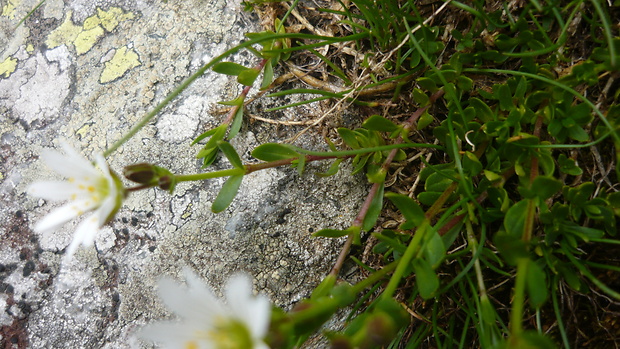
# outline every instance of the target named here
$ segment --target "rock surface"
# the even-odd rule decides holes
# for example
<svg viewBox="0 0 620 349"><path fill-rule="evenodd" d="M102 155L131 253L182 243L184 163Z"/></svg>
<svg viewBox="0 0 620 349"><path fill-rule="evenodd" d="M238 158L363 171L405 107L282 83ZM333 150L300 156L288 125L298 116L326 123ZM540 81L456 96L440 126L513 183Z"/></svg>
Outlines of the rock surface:
<svg viewBox="0 0 620 349"><path fill-rule="evenodd" d="M230 274L243 269L254 277L256 290L267 294L276 304L287 308L311 291L332 266L341 244L336 240L310 238L310 232L323 228L342 228L350 224L366 191L363 179L341 174L325 179L312 175L328 164L311 164L307 172L300 176L290 167L255 172L245 178L235 202L222 214L212 214L210 207L224 179L180 184L173 195L154 189L133 193L113 220L99 232L93 248L80 248L70 264L60 264L77 222L71 222L53 234L36 234L30 227L57 205L25 195L28 184L40 179L60 179L37 158L44 148L58 148L63 139L89 157L108 148L190 74L222 52L240 42L246 32L260 30L251 14L243 13L238 2L222 0L135 1L119 0L48 0L17 28L17 24L40 0L9 0L0 11L0 219L2 223L0 251L0 333L3 348L105 348L150 347L135 337L136 331L146 322L171 316L156 296L155 285L162 275L178 276L182 266L190 266L218 291ZM120 172L124 166L145 160L180 173L202 172L191 139L219 123L225 116L212 112L217 101L233 98L240 90L236 83L225 76L207 72L134 137L108 158L111 169ZM246 162L253 147L267 141L279 141L276 125L247 122L233 144ZM301 108L278 113L280 120L298 120L305 111ZM251 67L257 61L247 51L231 59ZM298 144L317 150L324 146L309 135ZM212 169L228 168L226 159L217 159ZM250 111L273 119L256 103ZM298 129L286 129L283 137L292 136Z"/></svg>

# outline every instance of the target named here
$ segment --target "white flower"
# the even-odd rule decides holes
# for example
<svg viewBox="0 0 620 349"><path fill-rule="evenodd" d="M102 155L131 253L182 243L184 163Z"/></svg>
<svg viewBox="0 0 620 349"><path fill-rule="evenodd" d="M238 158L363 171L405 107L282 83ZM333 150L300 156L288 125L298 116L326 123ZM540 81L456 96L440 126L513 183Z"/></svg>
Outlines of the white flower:
<svg viewBox="0 0 620 349"><path fill-rule="evenodd" d="M31 184L27 191L30 195L52 201L64 201L69 200L70 202L54 210L42 219L34 226L34 230L40 233L47 233L55 230L67 222L89 211L95 211L92 215L84 219L77 227L72 241L66 251L67 257L71 257L79 245L89 246L93 244L96 232L110 219L120 206L125 195L122 184L115 175L111 173L102 155L96 155L96 167L68 145L62 144L66 155L53 150L45 150L41 156L45 163L55 171L68 179L64 181L42 181Z"/></svg>
<svg viewBox="0 0 620 349"><path fill-rule="evenodd" d="M256 297L252 296L252 285L249 277L243 274L237 274L230 278L226 286L225 292L226 304L213 295L212 290L203 283L197 275L185 267L184 274L188 284L186 288L167 278L161 280L159 286L159 293L165 304L181 318L181 322L167 322L148 325L141 331L140 337L160 343L166 348L203 349L213 348L222 349L247 349L256 348L265 349L270 348L262 341L269 329L271 306L267 297L260 295Z"/></svg>

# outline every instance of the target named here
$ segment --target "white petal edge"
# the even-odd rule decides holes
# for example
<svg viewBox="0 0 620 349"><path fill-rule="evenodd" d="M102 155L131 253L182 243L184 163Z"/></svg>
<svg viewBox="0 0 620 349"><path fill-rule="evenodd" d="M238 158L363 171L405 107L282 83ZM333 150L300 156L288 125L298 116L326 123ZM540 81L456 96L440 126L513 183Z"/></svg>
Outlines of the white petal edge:
<svg viewBox="0 0 620 349"><path fill-rule="evenodd" d="M269 299L267 297L260 295L256 297L253 296L251 278L246 274L239 273L232 276L229 280L226 287L226 300L234 315L244 322L248 327L254 338L262 338L266 335L269 325L271 306Z"/></svg>
<svg viewBox="0 0 620 349"><path fill-rule="evenodd" d="M101 175L91 163L71 149L75 156L68 156L53 150L46 149L42 151L41 157L48 167L52 169L56 172L67 178L95 178L101 176Z"/></svg>
<svg viewBox="0 0 620 349"><path fill-rule="evenodd" d="M77 226L72 240L68 247L67 246L66 258L71 258L74 254L77 249L80 245L88 246L92 246L94 243L95 236L100 227L96 215L91 215L85 219Z"/></svg>
<svg viewBox="0 0 620 349"><path fill-rule="evenodd" d="M53 210L35 224L34 229L36 232L43 233L53 231L69 221L90 210L95 206L92 200L81 200L70 202L58 208Z"/></svg>
<svg viewBox="0 0 620 349"><path fill-rule="evenodd" d="M29 195L47 200L54 201L63 201L67 200L72 199L72 195L77 192L77 188L76 184L65 181L42 181L33 183L28 187L27 192Z"/></svg>

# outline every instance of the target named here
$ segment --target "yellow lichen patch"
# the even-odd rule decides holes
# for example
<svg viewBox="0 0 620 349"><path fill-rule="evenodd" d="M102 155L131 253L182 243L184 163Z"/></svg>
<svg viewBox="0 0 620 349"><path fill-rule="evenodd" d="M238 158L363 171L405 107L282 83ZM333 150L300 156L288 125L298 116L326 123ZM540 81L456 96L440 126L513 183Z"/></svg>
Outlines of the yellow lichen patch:
<svg viewBox="0 0 620 349"><path fill-rule="evenodd" d="M97 8L97 14L91 16L84 20L81 26L75 25L71 20L71 11L68 11L65 19L61 25L49 34L46 43L49 48L54 48L63 44L72 44L76 47L76 52L81 55L89 51L104 35L106 30L109 32L116 28L120 22L135 18L134 14L130 13L125 13L121 8L113 7L107 11Z"/></svg>
<svg viewBox="0 0 620 349"><path fill-rule="evenodd" d="M99 17L96 15L94 15L84 20L82 27L84 31L85 30L87 31L95 28L99 26L101 22Z"/></svg>
<svg viewBox="0 0 620 349"><path fill-rule="evenodd" d="M99 79L100 83L105 83L113 81L123 76L127 71L140 65L141 65L138 54L133 50L128 48L127 46L123 46L116 51L112 59L106 63L103 71Z"/></svg>
<svg viewBox="0 0 620 349"><path fill-rule="evenodd" d="M185 219L191 216L192 212L192 208L193 204L190 203L186 208L181 216L182 219Z"/></svg>
<svg viewBox="0 0 620 349"><path fill-rule="evenodd" d="M14 0L8 0L8 2L2 7L2 11L1 15L4 16L8 17L10 19L15 19L16 13L16 7L19 5L20 1Z"/></svg>
<svg viewBox="0 0 620 349"><path fill-rule="evenodd" d="M26 52L30 54L34 51L34 46L32 44L28 44L26 47Z"/></svg>
<svg viewBox="0 0 620 349"><path fill-rule="evenodd" d="M65 19L62 24L51 32L48 36L45 42L48 48L52 49L66 43L72 43L82 31L82 27L76 25L71 21L72 11L67 11Z"/></svg>
<svg viewBox="0 0 620 349"><path fill-rule="evenodd" d="M84 124L81 128L76 131L75 132L76 136L77 134L80 140L84 138L88 133L91 127L91 124Z"/></svg>
<svg viewBox="0 0 620 349"><path fill-rule="evenodd" d="M110 32L116 28L120 22L136 18L133 13L124 13L121 8L116 7L112 7L107 11L102 10L97 7L98 15L101 24L105 29L106 31Z"/></svg>
<svg viewBox="0 0 620 349"><path fill-rule="evenodd" d="M85 53L89 51L104 34L103 28L99 26L95 26L94 28L80 32L73 42L76 49L76 52L80 55Z"/></svg>
<svg viewBox="0 0 620 349"><path fill-rule="evenodd" d="M6 78L7 78L15 71L17 64L18 59L9 56L3 61L5 62L0 63L0 76Z"/></svg>

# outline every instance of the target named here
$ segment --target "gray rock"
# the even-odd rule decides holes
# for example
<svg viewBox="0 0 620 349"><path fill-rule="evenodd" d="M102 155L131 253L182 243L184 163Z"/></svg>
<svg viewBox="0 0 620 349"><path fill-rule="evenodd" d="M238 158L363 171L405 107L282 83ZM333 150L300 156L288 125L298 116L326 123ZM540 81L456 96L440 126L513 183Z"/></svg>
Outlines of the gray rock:
<svg viewBox="0 0 620 349"><path fill-rule="evenodd" d="M289 168L270 169L247 175L233 204L222 214L212 214L210 207L224 179L180 184L173 195L154 189L132 193L114 219L98 233L94 248L80 248L70 263L61 266L63 250L71 240L76 221L51 234L35 234L30 227L57 205L27 196L24 191L31 182L44 179L60 179L37 158L43 148L57 148L63 138L88 157L109 147L189 75L213 57L243 40L246 31L260 31L252 14L242 13L238 2L221 0L201 1L49 0L16 30L12 28L38 1L30 0L5 8L0 19L0 148L0 219L2 223L0 251L0 322L3 347L55 348L116 348L149 346L135 338L136 331L145 323L171 316L156 296L155 285L162 274L176 276L184 265L190 266L216 289L236 270L245 270L254 277L256 290L268 294L275 304L287 308L310 293L332 266L342 241L310 238L311 232L323 228L344 228L352 221L365 193L364 179L342 173L330 178L318 178L311 173L325 170L328 164L310 164L303 176ZM178 173L203 172L195 156L199 148L190 146L191 139L219 123L225 116L213 112L217 101L233 98L241 90L232 79L208 72L161 112L159 116L108 158L111 169L121 173L123 166L143 161L152 162ZM280 141L300 130L286 127L281 138L277 136L283 128L257 122L245 124L233 143L246 162L253 147L267 141ZM263 101L250 107L251 113L282 120L298 120L307 109L299 108L272 115L261 113L263 106L277 101ZM311 132L298 141L299 145L313 149L325 148ZM255 65L256 59L246 53L230 58L242 64ZM226 160L219 158L211 169L229 168Z"/></svg>

